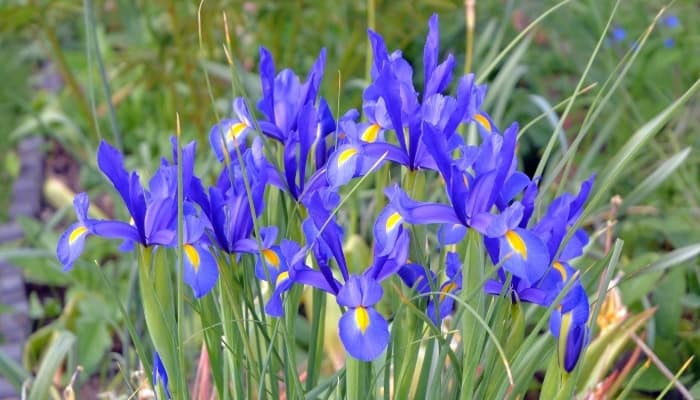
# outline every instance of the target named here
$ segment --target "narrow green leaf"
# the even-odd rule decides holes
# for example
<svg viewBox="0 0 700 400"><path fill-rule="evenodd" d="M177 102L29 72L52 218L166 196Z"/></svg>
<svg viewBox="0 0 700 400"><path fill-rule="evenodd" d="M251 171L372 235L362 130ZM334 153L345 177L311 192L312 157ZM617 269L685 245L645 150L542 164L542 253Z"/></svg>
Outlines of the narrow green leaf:
<svg viewBox="0 0 700 400"><path fill-rule="evenodd" d="M681 96L638 130L626 143L623 147L607 165L603 170L607 172L603 179L597 184L597 191L589 201L587 206L584 211L584 216L589 214L598 206L610 187L615 183L620 174L633 158L641 149L666 123L671 117L700 87L700 78Z"/></svg>
<svg viewBox="0 0 700 400"><path fill-rule="evenodd" d="M659 186L666 181L668 177L674 173L682 164L687 158L691 150L690 146L686 148L670 157L660 165L654 168L654 172L637 185L633 191L625 197L619 209L624 210L633 205L637 205Z"/></svg>
<svg viewBox="0 0 700 400"><path fill-rule="evenodd" d="M75 341L75 336L68 331L63 330L61 331L55 331L52 338L50 346L44 356L41 364L34 380L32 383L28 398L30 400L44 400L49 398L49 392L52 387L54 376L56 372L60 367L71 349Z"/></svg>
<svg viewBox="0 0 700 400"><path fill-rule="evenodd" d="M32 377L22 366L13 360L6 354L4 352L0 352L0 376L4 377L15 389L18 392L20 392L23 382Z"/></svg>

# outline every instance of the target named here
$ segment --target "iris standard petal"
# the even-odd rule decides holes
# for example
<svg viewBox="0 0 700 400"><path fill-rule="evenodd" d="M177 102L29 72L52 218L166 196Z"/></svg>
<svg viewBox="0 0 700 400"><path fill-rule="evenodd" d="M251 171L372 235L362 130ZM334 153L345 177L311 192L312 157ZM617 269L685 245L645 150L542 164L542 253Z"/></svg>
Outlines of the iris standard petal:
<svg viewBox="0 0 700 400"><path fill-rule="evenodd" d="M267 117L268 121L274 121L274 83L275 69L274 60L270 52L262 46L260 49L260 56L259 69L262 91L262 96L257 105L258 109Z"/></svg>
<svg viewBox="0 0 700 400"><path fill-rule="evenodd" d="M76 195L73 201L74 209L77 219L85 225L88 221L89 197L86 193L83 192Z"/></svg>
<svg viewBox="0 0 700 400"><path fill-rule="evenodd" d="M578 228L574 233L564 247L559 256L559 260L564 261L568 261L578 257L582 255L584 248L588 243L589 239L588 235L585 230Z"/></svg>
<svg viewBox="0 0 700 400"><path fill-rule="evenodd" d="M381 286L376 280L364 275L358 276L352 274L340 290L337 296L337 300L340 305L348 307L356 307L360 306L369 307L377 303L381 298L383 294L383 290Z"/></svg>
<svg viewBox="0 0 700 400"><path fill-rule="evenodd" d="M424 83L427 88L427 86L434 69L436 68L439 49L439 35L438 14L433 14L429 20L429 28L424 47L423 55L424 77ZM424 93L428 91L425 89Z"/></svg>
<svg viewBox="0 0 700 400"><path fill-rule="evenodd" d="M429 96L433 94L442 92L449 84L452 79L452 74L455 64L455 60L453 55L449 54L445 60L439 65L435 69L429 79L425 86L425 92L424 96Z"/></svg>
<svg viewBox="0 0 700 400"><path fill-rule="evenodd" d="M446 260L445 262L446 268L445 268L447 276L451 279L456 279L457 275L461 273L462 267L462 263L460 259L459 254L455 252L448 252L446 256Z"/></svg>
<svg viewBox="0 0 700 400"><path fill-rule="evenodd" d="M353 357L363 361L372 361L382 354L387 347L390 337L387 321L374 308L356 307L348 310L339 320L339 334L342 342L347 352Z"/></svg>
<svg viewBox="0 0 700 400"><path fill-rule="evenodd" d="M218 267L214 258L208 250L200 245L194 244L186 244L184 247L184 281L192 288L195 298L200 298L210 292L216 284L218 279Z"/></svg>
<svg viewBox="0 0 700 400"><path fill-rule="evenodd" d="M505 235L508 230L517 227L522 217L524 208L519 202L515 202L499 214L492 218L486 232L486 236L491 237L499 237Z"/></svg>
<svg viewBox="0 0 700 400"><path fill-rule="evenodd" d="M516 171L508 177L503 187L501 188L497 204L501 210L507 207L508 203L512 200L523 190L530 184L530 178L522 172Z"/></svg>
<svg viewBox="0 0 700 400"><path fill-rule="evenodd" d="M461 224L442 224L438 229L437 235L439 244L443 246L455 244L461 241L465 236L467 232L468 228Z"/></svg>
<svg viewBox="0 0 700 400"><path fill-rule="evenodd" d="M98 147L97 154L97 160L98 166L103 173L111 182L117 191L118 191L127 207L129 206L130 202L129 176L123 165L123 156L118 150L105 141L101 141Z"/></svg>
<svg viewBox="0 0 700 400"><path fill-rule="evenodd" d="M417 292L422 294L431 291L431 286L436 285L434 272L429 270L421 265L417 264L407 264L398 270L398 274L404 283L409 287L414 288Z"/></svg>

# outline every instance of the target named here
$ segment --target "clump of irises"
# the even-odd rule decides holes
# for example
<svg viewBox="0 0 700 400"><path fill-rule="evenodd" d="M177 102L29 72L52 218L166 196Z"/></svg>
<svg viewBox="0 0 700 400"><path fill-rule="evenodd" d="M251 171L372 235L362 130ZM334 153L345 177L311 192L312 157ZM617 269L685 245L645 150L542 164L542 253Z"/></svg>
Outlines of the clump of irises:
<svg viewBox="0 0 700 400"><path fill-rule="evenodd" d="M477 233L493 266L482 290L493 296L502 296L516 304L526 302L553 309L549 329L558 342L560 366L572 372L589 340L589 301L571 261L580 256L589 239L585 231L577 227L593 183L593 177L582 183L578 193L557 196L538 218L538 181L518 169L517 151L518 125L514 122L502 131L481 107L487 91L471 74L455 79L455 59L450 55L440 62L438 17L431 17L423 55L423 88L415 88L412 66L399 51L389 52L380 34L369 31L373 55L370 82L363 92L361 109L334 114L319 92L324 72L326 53L322 51L305 79L288 69L277 71L271 54L264 47L260 52L261 99L256 102L257 114L243 97L233 101L232 115L211 127L209 146L223 166L215 184L208 187L194 174L195 142L180 147L174 139L172 161L163 160L145 188L138 173L125 170L122 153L103 141L97 151L98 166L116 189L130 215L130 220L97 220L88 215L89 198L82 192L73 200L77 219L58 241L57 256L67 272L81 254L87 236L121 239L121 250L183 247L183 278L195 298L206 296L219 284L222 254L238 258L248 255L254 259L255 276L271 290L258 293L268 315L282 318L290 290L296 286L310 286L334 296L342 312L338 325L340 339L350 357L369 362L381 356L390 341L390 320L377 306L388 289L382 282L395 276L419 297L428 318L437 326L452 315L468 269L483 266L466 264L455 249L470 231ZM346 189L391 163L407 176L424 175L441 180L444 202L425 202L396 182L384 189L387 202L374 221L371 262L359 273L352 273L344 246L346 233L337 216ZM283 192L301 211L299 241L284 238L277 226L258 227L269 191ZM413 225L434 225L437 251L443 265L422 265L410 259ZM466 129L475 129L478 144L466 141ZM182 215L182 235L178 241L178 215ZM269 160L276 150L281 156L276 164ZM158 374L165 372L159 359Z"/></svg>

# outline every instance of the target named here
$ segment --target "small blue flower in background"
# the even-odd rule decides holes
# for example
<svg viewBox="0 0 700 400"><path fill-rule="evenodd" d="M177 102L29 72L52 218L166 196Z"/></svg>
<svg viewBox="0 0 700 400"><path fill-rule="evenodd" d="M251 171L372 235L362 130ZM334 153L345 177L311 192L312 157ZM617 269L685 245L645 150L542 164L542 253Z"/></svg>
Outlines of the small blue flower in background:
<svg viewBox="0 0 700 400"><path fill-rule="evenodd" d="M662 23L667 27L672 29L677 28L680 26L680 19L675 15L671 14L666 16L661 19Z"/></svg>
<svg viewBox="0 0 700 400"><path fill-rule="evenodd" d="M666 16L661 19L662 24L667 28L672 30L680 27L680 19L675 15L671 14ZM675 39L672 37L666 37L663 42L665 48L671 48L675 46Z"/></svg>
<svg viewBox="0 0 700 400"><path fill-rule="evenodd" d="M626 32L623 28L619 26L615 26L612 30L611 35L612 40L615 42L619 43L625 40L626 36Z"/></svg>

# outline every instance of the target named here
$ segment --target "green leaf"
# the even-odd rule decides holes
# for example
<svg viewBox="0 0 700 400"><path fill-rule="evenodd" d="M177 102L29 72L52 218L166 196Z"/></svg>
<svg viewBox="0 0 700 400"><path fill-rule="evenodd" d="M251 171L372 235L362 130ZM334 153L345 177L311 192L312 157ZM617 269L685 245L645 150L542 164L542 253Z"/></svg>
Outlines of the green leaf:
<svg viewBox="0 0 700 400"><path fill-rule="evenodd" d="M53 379L56 372L61 366L72 347L75 341L75 336L68 331L64 330L54 331L51 339L50 346L44 355L40 366L36 376L32 383L28 398L30 400L44 400L49 398L49 392L52 386Z"/></svg>
<svg viewBox="0 0 700 400"><path fill-rule="evenodd" d="M621 173L642 148L667 122L671 117L700 87L700 78L694 82L694 83L685 93L644 125L630 138L603 170L608 172L600 181L597 185L597 190L590 200L584 211L584 215L589 215L599 205L601 201L607 194L608 190L617 180Z"/></svg>
<svg viewBox="0 0 700 400"><path fill-rule="evenodd" d="M656 309L650 309L633 316L610 327L601 333L590 345L585 354L581 368L580 382L582 385L577 388L577 392L584 392L593 387L604 378L609 369L615 361L617 356L629 339L631 334L641 327L654 313Z"/></svg>
<svg viewBox="0 0 700 400"><path fill-rule="evenodd" d="M654 319L655 319L658 334L665 337L670 338L676 337L678 330L683 308L681 302L682 296L679 294L686 293L685 270L678 268L670 271L660 283L654 293L654 303L659 307Z"/></svg>
<svg viewBox="0 0 700 400"><path fill-rule="evenodd" d="M646 178L629 194L625 197L620 209L625 210L630 206L639 204L653 191L667 180L669 176L675 172L687 158L690 153L691 147L686 147L685 149L677 153L666 160L660 165L655 168L653 173Z"/></svg>
<svg viewBox="0 0 700 400"><path fill-rule="evenodd" d="M87 320L81 318L78 322L77 327L78 361L84 368L88 376L98 369L100 361L104 358L106 352L110 350L112 344L112 340L107 325L103 322Z"/></svg>
<svg viewBox="0 0 700 400"><path fill-rule="evenodd" d="M32 377L22 366L13 360L6 354L4 352L0 352L0 376L4 377L15 389L18 392L20 392L23 382Z"/></svg>

